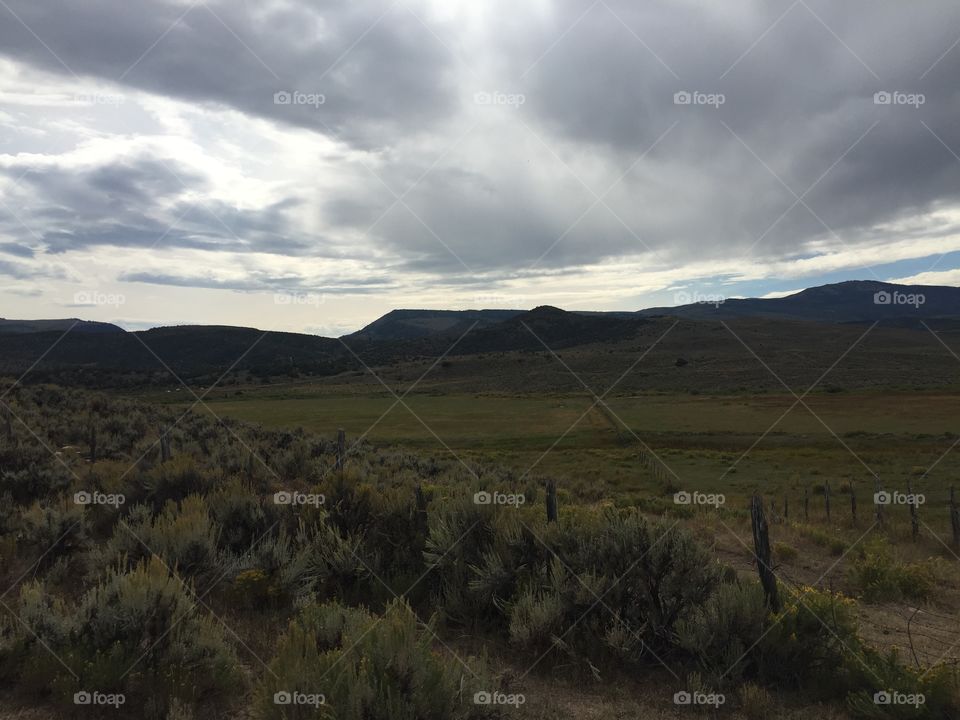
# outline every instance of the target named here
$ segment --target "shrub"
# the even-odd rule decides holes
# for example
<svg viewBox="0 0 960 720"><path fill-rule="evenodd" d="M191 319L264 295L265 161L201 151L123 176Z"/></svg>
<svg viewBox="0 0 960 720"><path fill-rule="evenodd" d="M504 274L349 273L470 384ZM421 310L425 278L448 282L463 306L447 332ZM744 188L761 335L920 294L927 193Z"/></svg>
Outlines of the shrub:
<svg viewBox="0 0 960 720"><path fill-rule="evenodd" d="M773 553L776 559L780 561L789 562L795 560L798 556L798 551L792 546L786 543L777 541L773 543Z"/></svg>
<svg viewBox="0 0 960 720"><path fill-rule="evenodd" d="M93 555L103 566L122 561L130 567L154 554L159 556L179 573L211 582L223 577L230 566L229 560L218 550L219 527L211 519L205 500L198 496L190 496L178 504L169 501L160 515L153 517L148 507L141 505L133 507L127 519L119 522L109 543Z"/></svg>
<svg viewBox="0 0 960 720"><path fill-rule="evenodd" d="M893 551L884 540L874 541L859 549L852 570L853 579L867 602L897 601L906 598L920 600L928 599L936 586L936 576L932 562L914 563L904 563L895 558Z"/></svg>
<svg viewBox="0 0 960 720"><path fill-rule="evenodd" d="M775 704L773 698L767 689L752 683L746 683L739 690L740 707L743 714L748 720L764 720L773 716Z"/></svg>
<svg viewBox="0 0 960 720"><path fill-rule="evenodd" d="M659 522L653 523L635 511L608 510L599 516L585 518L562 529L551 528L544 542L556 552L542 560L508 603L510 636L514 642L538 651L553 644L575 654L582 649L596 653L599 641L613 657L635 661L646 655L651 647L659 651L676 647L676 625L692 617L698 607L710 597L719 582L720 568L686 532Z"/></svg>
<svg viewBox="0 0 960 720"><path fill-rule="evenodd" d="M707 601L697 608L690 618L679 623L677 628L678 644L693 656L712 682L718 686L723 680L735 681L748 672L756 672L754 651L766 628L768 613L760 584L752 582L722 584Z"/></svg>
<svg viewBox="0 0 960 720"><path fill-rule="evenodd" d="M102 692L123 692L126 696L126 707L144 707L150 716L162 717L171 698L190 700L221 694L238 686L239 678L236 657L223 638L219 624L198 613L190 591L155 558L127 572L112 571L83 597L78 608L71 612L52 601L41 604L33 588L26 590L23 615L38 639L31 646L20 676L26 687L52 688L55 695L69 703L75 691L95 689ZM45 619L42 623L29 612L29 607L42 608Z"/></svg>
<svg viewBox="0 0 960 720"><path fill-rule="evenodd" d="M36 503L22 512L20 547L29 550L39 556L39 566L42 570L47 568L60 558L69 557L86 548L88 540L88 526L86 520L84 506L76 504L70 500L63 498L58 501L44 505Z"/></svg>
<svg viewBox="0 0 960 720"><path fill-rule="evenodd" d="M858 623L854 601L842 595L805 586L799 589L795 597L785 598L786 607L779 613L770 617L770 626L758 647L758 667L762 677L781 683L792 683L799 687L810 686L820 690L850 686L849 665L850 654L857 651L861 645L858 635Z"/></svg>
<svg viewBox="0 0 960 720"><path fill-rule="evenodd" d="M269 511L274 505L266 506L252 490L235 480L220 487L207 497L207 504L213 518L221 529L219 540L221 547L239 556L247 552L269 530L276 519Z"/></svg>
<svg viewBox="0 0 960 720"><path fill-rule="evenodd" d="M489 681L484 679L483 663L471 662L469 670L458 662L435 652L431 646L431 630L420 631L416 616L406 603L394 600L380 618L363 609L347 608L335 603L305 606L291 623L256 693L256 716L262 720L316 717L320 712L311 705L277 705L274 700L278 693L299 693L323 697L325 709L340 720L395 720L475 718L486 715L487 706L474 703L474 693L493 690Z"/></svg>

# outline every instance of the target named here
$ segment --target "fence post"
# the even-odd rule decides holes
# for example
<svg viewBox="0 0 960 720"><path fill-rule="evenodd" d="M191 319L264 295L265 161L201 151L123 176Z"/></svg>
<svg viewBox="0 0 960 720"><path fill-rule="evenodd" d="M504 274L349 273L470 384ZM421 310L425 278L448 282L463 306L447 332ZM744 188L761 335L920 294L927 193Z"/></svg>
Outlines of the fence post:
<svg viewBox="0 0 960 720"><path fill-rule="evenodd" d="M751 517L755 551L758 573L768 606L774 612L779 612L780 608L776 579L771 566L771 553L769 539L769 531L762 504L762 500L759 495L754 495L751 500Z"/></svg>
<svg viewBox="0 0 960 720"><path fill-rule="evenodd" d="M829 524L831 521L831 502L830 504L831 490L829 480L825 481L824 489L825 507L826 511L827 521Z"/></svg>
<svg viewBox="0 0 960 720"><path fill-rule="evenodd" d="M950 489L950 514L953 538L953 543L955 548L960 549L960 512L958 509L955 499L955 489L953 484Z"/></svg>
<svg viewBox="0 0 960 720"><path fill-rule="evenodd" d="M884 490L880 487L880 476L878 475L876 479L876 483L874 486L876 489L873 495L873 505L876 509L877 519L877 524L884 528L883 517L883 504L880 500L880 497Z"/></svg>
<svg viewBox="0 0 960 720"><path fill-rule="evenodd" d="M555 481L549 480L546 484L546 513L548 522L558 522L558 507L556 487Z"/></svg>
<svg viewBox="0 0 960 720"><path fill-rule="evenodd" d="M427 510L427 501L421 485L417 484L415 490L416 514L418 528L422 534L426 537L428 533L429 528Z"/></svg>
<svg viewBox="0 0 960 720"><path fill-rule="evenodd" d="M809 497L808 490L807 486L804 486L803 491L804 517L805 522L809 522Z"/></svg>
<svg viewBox="0 0 960 720"><path fill-rule="evenodd" d="M849 484L850 490L850 499L852 523L855 528L857 525L857 506L856 491L854 482L852 479Z"/></svg>
<svg viewBox="0 0 960 720"><path fill-rule="evenodd" d="M784 496L783 513L783 517L785 524L789 519L789 499L787 495Z"/></svg>
<svg viewBox="0 0 960 720"><path fill-rule="evenodd" d="M89 428L89 454L91 463L95 463L97 459L97 429L92 417L88 420Z"/></svg>
<svg viewBox="0 0 960 720"><path fill-rule="evenodd" d="M916 499L913 493L911 481L908 479L907 484L908 502L910 513L912 539L916 542L919 532L919 523Z"/></svg>
<svg viewBox="0 0 960 720"><path fill-rule="evenodd" d="M160 437L159 438L161 459L161 463L165 463L171 459L171 455L170 448L168 430L161 426L159 428Z"/></svg>
<svg viewBox="0 0 960 720"><path fill-rule="evenodd" d="M345 463L346 447L345 429L339 429L337 434L336 467L337 470L342 471Z"/></svg>

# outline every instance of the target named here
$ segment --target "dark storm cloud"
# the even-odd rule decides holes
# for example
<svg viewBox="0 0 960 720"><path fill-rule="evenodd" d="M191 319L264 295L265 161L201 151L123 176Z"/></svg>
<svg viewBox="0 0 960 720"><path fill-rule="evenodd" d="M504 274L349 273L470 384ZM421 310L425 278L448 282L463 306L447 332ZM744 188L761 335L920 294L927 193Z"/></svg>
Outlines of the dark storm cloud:
<svg viewBox="0 0 960 720"><path fill-rule="evenodd" d="M241 209L212 199L197 200L209 186L206 178L176 162L142 156L81 168L47 164L28 165L24 160L0 169L0 174L22 179L17 190L19 210L16 215L0 204L0 226L12 234L22 233L24 225L32 230L34 238L45 243L47 253L57 254L98 246L138 248L184 248L213 251L254 252L299 256L342 257L341 253L322 237L307 236L294 228L287 214L301 205L301 199L287 198L260 209Z"/></svg>
<svg viewBox="0 0 960 720"><path fill-rule="evenodd" d="M411 12L394 3L373 0L245 3L231 2L127 2L123 0L51 0L40 3L30 0L8 0L0 10L0 53L58 73L95 76L159 94L201 102L231 106L251 114L324 132L329 129L355 143L375 146L388 142L396 133L422 130L448 111L452 102L448 52ZM274 94L287 91L325 96L323 104L274 104Z"/></svg>
<svg viewBox="0 0 960 720"><path fill-rule="evenodd" d="M180 287L190 287L214 289L224 289L242 292L260 292L267 291L289 293L323 293L341 295L356 295L369 294L397 287L394 283L388 280L379 278L370 278L346 281L330 278L319 280L285 276L279 277L260 272L252 272L244 280L223 280L211 277L142 272L129 272L121 275L118 279L124 282L133 282Z"/></svg>
<svg viewBox="0 0 960 720"><path fill-rule="evenodd" d="M777 254L809 238L835 232L854 243L863 229L910 212L923 212L956 195L960 185L960 128L954 120L960 107L960 47L938 60L956 41L960 26L960 6L945 1L910 5L871 2L717 3L712 11L699 4L651 4L612 0L595 8L545 55L558 27L570 27L583 11L583 3L558 1L561 17L537 34L506 43L518 68L527 68L527 107L560 136L629 158L649 147L667 125L678 121L676 129L650 156L668 166L661 182L675 189L676 228L699 253L703 245L690 242L699 236L726 250L750 245L820 178L805 200L817 217L801 204L776 226L759 248ZM718 108L674 105L675 91L722 93L726 102ZM899 91L924 94L921 107L875 105L874 92ZM670 242L669 232L652 232L651 243Z"/></svg>
<svg viewBox="0 0 960 720"><path fill-rule="evenodd" d="M11 16L0 24L0 53L55 72L88 74L179 99L224 106L324 133L331 129L357 147L377 149L376 178L345 153L336 187L315 200L332 235L340 231L403 257L405 270L517 278L533 267L549 272L634 254L675 261L809 255L812 240L852 245L877 236L876 226L949 206L960 191L960 86L959 7L944 0L909 5L861 0L662 2L556 0L546 9L495 3L477 55L453 56L462 27L424 26L411 5L364 1L189 4L8 0L9 6L48 47ZM183 187L145 160L133 166L107 167L83 177L28 176L42 202L34 212L53 251L105 243L149 247L166 231L164 243L207 249L252 250L297 255L337 252L326 241L303 237L288 226L295 199L255 212L216 207L218 219L180 197ZM524 94L522 106L509 108L460 103L460 98L487 91ZM923 94L923 105L877 105L873 95L881 91ZM720 107L675 104L676 92L722 93ZM273 104L278 90L324 94L324 103ZM480 128L461 143L455 140L464 126L477 121ZM193 176L187 183L202 193L206 180Z"/></svg>
<svg viewBox="0 0 960 720"><path fill-rule="evenodd" d="M596 4L558 0L545 22L505 23L489 49L508 69L498 81L502 91L524 94L521 107L494 109L521 130L522 141L514 142L495 130L472 156L483 160L486 178L457 177L455 170L470 163L471 155L453 153L405 198L406 207L396 206L381 218L394 200L377 182L324 198L329 220L362 231L380 218L369 234L377 243L406 252L411 267L424 270L514 270L579 266L631 254L676 261L811 254L806 245L815 240L853 247L868 238L876 240L875 226L934 211L957 199L960 177L960 126L954 121L960 109L960 46L943 56L958 38L960 6L942 1L909 7L856 0L849 3L639 3L617 0ZM399 160L384 173L392 188L408 187L421 175L421 157ZM721 93L725 102L717 107L675 104L675 92ZM920 106L875 104L875 92L922 94ZM599 163L607 166L601 177L589 171ZM479 118L491 108L465 108Z"/></svg>
<svg viewBox="0 0 960 720"><path fill-rule="evenodd" d="M0 252L20 257L31 258L34 256L34 250L27 246L16 243L0 243Z"/></svg>

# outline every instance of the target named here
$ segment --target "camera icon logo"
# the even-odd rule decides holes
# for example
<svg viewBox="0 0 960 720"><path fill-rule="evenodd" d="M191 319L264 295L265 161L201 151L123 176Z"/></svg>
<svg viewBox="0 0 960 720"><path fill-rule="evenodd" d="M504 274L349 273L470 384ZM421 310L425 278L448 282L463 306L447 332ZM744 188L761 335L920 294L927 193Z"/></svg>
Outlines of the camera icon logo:
<svg viewBox="0 0 960 720"><path fill-rule="evenodd" d="M889 491L881 491L874 494L874 503L877 505L889 505L892 501L892 497Z"/></svg>
<svg viewBox="0 0 960 720"><path fill-rule="evenodd" d="M689 492L685 491L681 491L674 494L674 503L678 505L690 505L692 501L692 496Z"/></svg>
<svg viewBox="0 0 960 720"><path fill-rule="evenodd" d="M690 105L692 102L692 94L687 91L681 91L674 94L674 105Z"/></svg>
<svg viewBox="0 0 960 720"><path fill-rule="evenodd" d="M877 105L888 105L892 104L892 94L887 91L879 91L874 94L874 103Z"/></svg>
<svg viewBox="0 0 960 720"><path fill-rule="evenodd" d="M288 705L292 703L292 696L290 692L286 691L279 691L274 694L273 699L274 704L279 705Z"/></svg>
<svg viewBox="0 0 960 720"><path fill-rule="evenodd" d="M93 498L90 492L84 491L80 491L74 494L74 500L75 504L80 505L87 505L92 504Z"/></svg>
<svg viewBox="0 0 960 720"><path fill-rule="evenodd" d="M492 503L492 494L486 491L481 491L474 494L474 503L478 505L488 505Z"/></svg>
<svg viewBox="0 0 960 720"><path fill-rule="evenodd" d="M75 693L74 692L73 700L74 704L79 705L90 705L93 699L91 693L84 691L80 691Z"/></svg>
<svg viewBox="0 0 960 720"><path fill-rule="evenodd" d="M290 105L292 102L292 96L290 92L284 91L280 91L274 94L273 99L275 105Z"/></svg>
<svg viewBox="0 0 960 720"><path fill-rule="evenodd" d="M885 291L880 291L874 294L874 304L879 305L890 305L892 302L892 296L889 292Z"/></svg>
<svg viewBox="0 0 960 720"><path fill-rule="evenodd" d="M873 699L874 703L878 705L890 705L892 702L892 696L890 692L886 691L880 691L875 693Z"/></svg>
<svg viewBox="0 0 960 720"><path fill-rule="evenodd" d="M479 691L474 694L474 704L481 705L490 705L492 702L492 696L490 692L486 691Z"/></svg>
<svg viewBox="0 0 960 720"><path fill-rule="evenodd" d="M293 494L287 491L279 491L274 494L274 503L278 505L288 505L292 504L293 500Z"/></svg>
<svg viewBox="0 0 960 720"><path fill-rule="evenodd" d="M693 700L691 693L684 691L679 691L673 695L673 700L676 705L688 705L692 704Z"/></svg>

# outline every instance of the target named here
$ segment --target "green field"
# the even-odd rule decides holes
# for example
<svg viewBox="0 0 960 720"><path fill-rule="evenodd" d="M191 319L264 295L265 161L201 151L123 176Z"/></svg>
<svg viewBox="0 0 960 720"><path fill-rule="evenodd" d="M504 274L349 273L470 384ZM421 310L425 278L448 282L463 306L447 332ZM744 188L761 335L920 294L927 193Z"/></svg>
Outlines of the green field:
<svg viewBox="0 0 960 720"><path fill-rule="evenodd" d="M960 475L960 456L948 452L960 431L960 397L950 393L848 393L809 395L800 406L791 394L748 396L659 395L610 397L609 413L601 412L585 394L541 397L410 394L400 403L389 393L347 394L343 388L292 387L245 390L242 396L222 394L207 400L214 413L272 427L299 427L330 436L341 426L353 440L361 435L375 444L505 463L519 472L553 476L573 490L595 497L664 491L637 459L644 445L659 455L674 486L739 495L759 490L770 493L796 493L829 480L835 488L854 480L865 496L873 491L872 470L891 488L904 488L909 479L917 488L935 495Z"/></svg>

